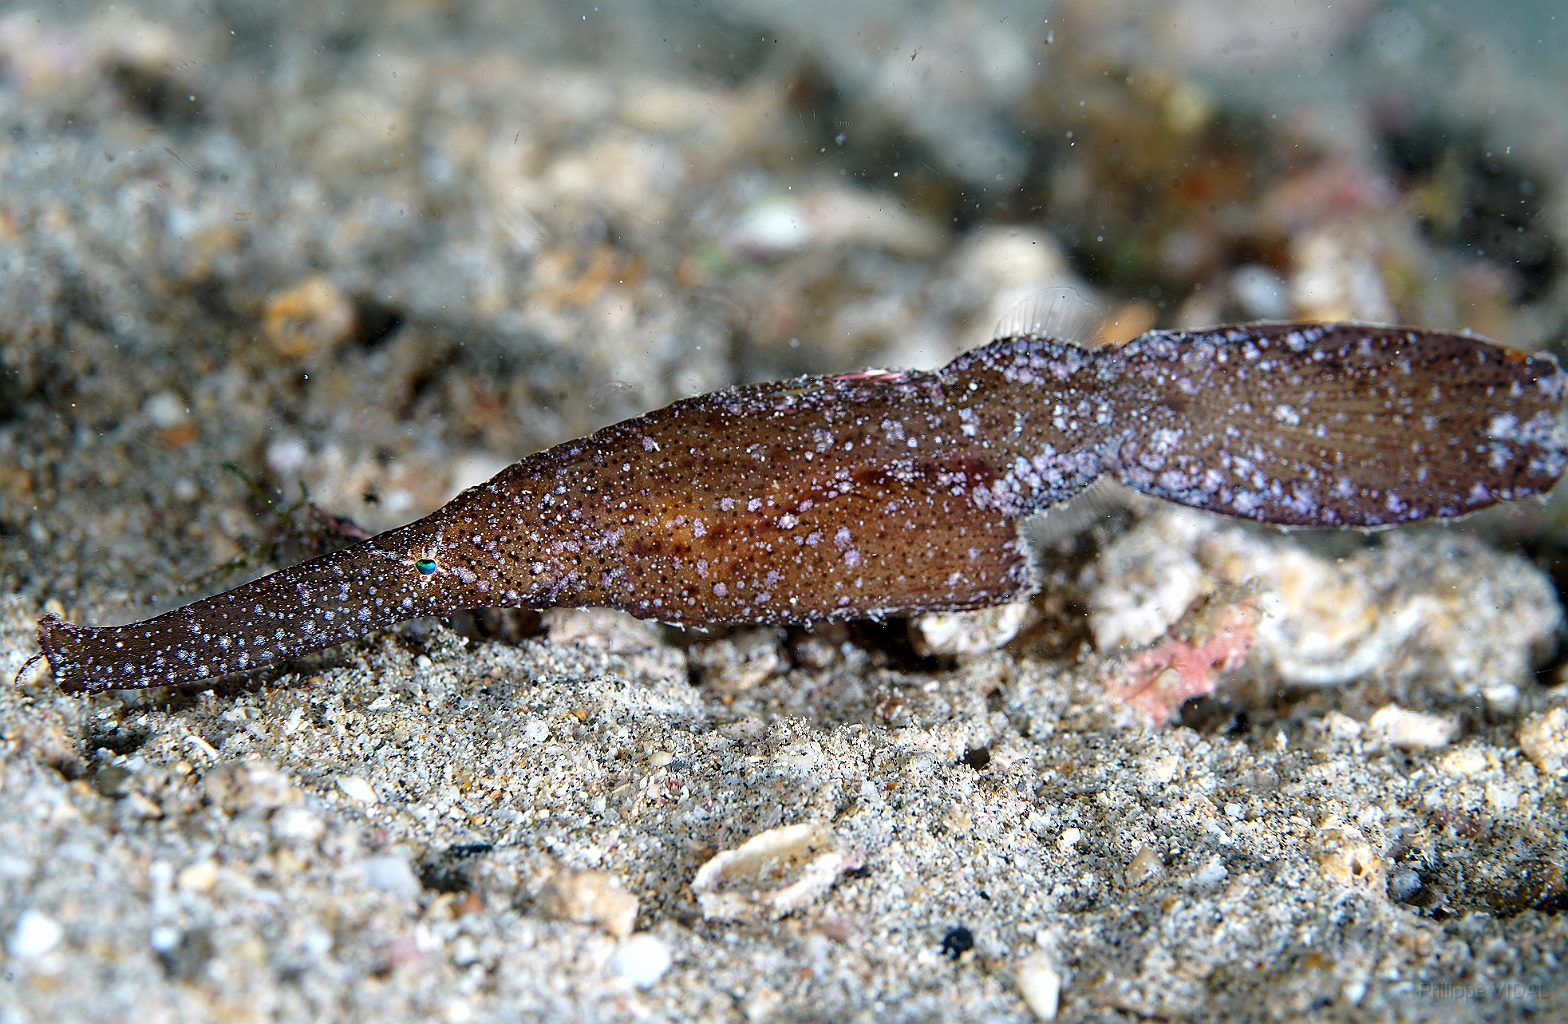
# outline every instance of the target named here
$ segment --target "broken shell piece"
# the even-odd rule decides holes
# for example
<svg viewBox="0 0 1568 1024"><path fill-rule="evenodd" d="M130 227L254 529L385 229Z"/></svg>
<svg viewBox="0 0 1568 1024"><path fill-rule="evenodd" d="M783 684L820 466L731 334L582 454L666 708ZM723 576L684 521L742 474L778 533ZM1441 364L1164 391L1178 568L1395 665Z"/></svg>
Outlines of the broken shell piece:
<svg viewBox="0 0 1568 1024"><path fill-rule="evenodd" d="M1499 762L1483 748L1475 746L1466 746L1446 754L1439 762L1439 767L1448 774L1460 777L1472 777L1496 766Z"/></svg>
<svg viewBox="0 0 1568 1024"><path fill-rule="evenodd" d="M1391 746L1406 750L1436 749L1446 746L1458 737L1461 728L1458 720L1451 716L1441 716L1412 711L1390 703L1376 711L1367 722L1369 730L1384 737Z"/></svg>
<svg viewBox="0 0 1568 1024"><path fill-rule="evenodd" d="M1131 889L1142 885L1164 871L1164 863L1160 850L1153 846L1143 844L1129 863L1124 874L1125 884Z"/></svg>
<svg viewBox="0 0 1568 1024"><path fill-rule="evenodd" d="M972 611L931 613L911 619L909 628L910 640L917 654L923 656L969 657L987 654L1007 644L1021 631L1039 620L1039 614L1028 600Z"/></svg>
<svg viewBox="0 0 1568 1024"><path fill-rule="evenodd" d="M941 227L881 196L827 182L796 195L768 197L744 212L724 239L731 248L748 255L770 257L808 250L822 251L845 245L881 248L900 256L927 257L943 248L946 237Z"/></svg>
<svg viewBox="0 0 1568 1024"><path fill-rule="evenodd" d="M706 920L736 920L760 917L780 918L812 902L830 889L841 874L859 866L859 859L840 850L831 831L819 824L799 824L773 828L752 837L735 850L719 852L699 869L690 885Z"/></svg>
<svg viewBox="0 0 1568 1024"><path fill-rule="evenodd" d="M1089 622L1097 647L1102 651L1147 645L1163 636L1213 584L1192 552L1212 526L1206 517L1182 510L1152 518L1101 551L1097 562L1084 573L1081 583L1089 593Z"/></svg>
<svg viewBox="0 0 1568 1024"><path fill-rule="evenodd" d="M1324 875L1344 886L1360 888L1370 893L1386 893L1386 881L1383 863L1359 829L1345 824L1331 824L1321 831L1318 838L1317 860Z"/></svg>
<svg viewBox="0 0 1568 1024"><path fill-rule="evenodd" d="M1038 1021L1052 1021L1057 1017L1062 986L1062 976L1055 963L1055 958L1049 951L1042 949L1031 953L1020 960L1014 968L1014 979L1026 1004Z"/></svg>
<svg viewBox="0 0 1568 1024"><path fill-rule="evenodd" d="M540 906L544 913L553 919L597 926L616 938L624 938L631 933L638 911L638 898L624 889L618 879L606 873L597 871L565 872L554 876L546 886L540 900Z"/></svg>
<svg viewBox="0 0 1568 1024"><path fill-rule="evenodd" d="M263 311L263 331L280 354L291 359L301 359L330 354L353 334L356 326L353 304L325 275L316 275L305 279L286 291L272 297Z"/></svg>

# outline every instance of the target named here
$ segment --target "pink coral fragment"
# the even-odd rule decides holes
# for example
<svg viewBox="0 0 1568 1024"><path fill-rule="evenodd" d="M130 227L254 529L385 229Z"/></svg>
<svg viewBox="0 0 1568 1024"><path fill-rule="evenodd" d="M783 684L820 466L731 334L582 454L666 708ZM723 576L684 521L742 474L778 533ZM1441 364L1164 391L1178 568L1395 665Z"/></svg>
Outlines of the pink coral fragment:
<svg viewBox="0 0 1568 1024"><path fill-rule="evenodd" d="M1129 658L1120 668L1120 673L1130 680L1124 685L1111 687L1111 697L1148 715L1156 723L1162 723L1186 701L1214 692L1220 676L1241 666L1245 661L1256 634L1256 613L1249 605L1235 604L1220 610L1205 638L1167 639Z"/></svg>

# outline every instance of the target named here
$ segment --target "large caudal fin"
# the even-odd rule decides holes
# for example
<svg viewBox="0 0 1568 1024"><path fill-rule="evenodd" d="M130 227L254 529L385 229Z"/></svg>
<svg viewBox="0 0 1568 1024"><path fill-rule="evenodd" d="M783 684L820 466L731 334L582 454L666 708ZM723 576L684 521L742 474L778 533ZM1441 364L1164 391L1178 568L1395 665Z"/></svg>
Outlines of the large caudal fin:
<svg viewBox="0 0 1568 1024"><path fill-rule="evenodd" d="M1197 332L1152 332L1103 357L1113 361L1121 432L1110 474L1136 490L1191 506L1279 525L1371 527L1463 514L1500 501L1546 493L1568 467L1568 435L1563 422L1563 376L1552 356L1527 356L1470 336L1366 325L1255 324Z"/></svg>

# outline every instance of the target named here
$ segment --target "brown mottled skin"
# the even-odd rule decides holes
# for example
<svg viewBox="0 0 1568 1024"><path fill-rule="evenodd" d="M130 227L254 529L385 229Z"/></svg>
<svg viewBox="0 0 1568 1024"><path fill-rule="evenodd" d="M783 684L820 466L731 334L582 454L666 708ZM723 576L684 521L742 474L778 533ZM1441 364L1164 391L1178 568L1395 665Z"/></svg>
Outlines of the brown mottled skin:
<svg viewBox="0 0 1568 1024"><path fill-rule="evenodd" d="M797 623L979 607L1013 599L1031 586L1016 519L1065 500L1103 474L1167 499L1272 524L1370 527L1468 512L1496 501L1544 493L1568 466L1559 369L1549 357L1524 357L1473 338L1395 328L1270 324L1189 333L1153 332L1119 349L1091 351L1045 338L1002 339L931 373L864 373L734 388L684 401L526 458L420 521L138 624L86 629L47 615L39 622L39 644L62 690L77 692L180 683L275 663L409 618L483 606L608 606L677 624Z"/></svg>

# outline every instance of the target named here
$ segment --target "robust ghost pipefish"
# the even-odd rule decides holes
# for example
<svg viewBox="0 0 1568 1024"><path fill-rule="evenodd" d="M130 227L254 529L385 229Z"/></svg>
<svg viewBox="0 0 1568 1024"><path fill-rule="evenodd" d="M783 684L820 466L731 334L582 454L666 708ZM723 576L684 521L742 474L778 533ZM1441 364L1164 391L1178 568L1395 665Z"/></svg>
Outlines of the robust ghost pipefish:
<svg viewBox="0 0 1568 1024"><path fill-rule="evenodd" d="M607 606L675 624L789 624L976 608L1015 599L1032 586L1028 559L1017 520L1066 500L1101 476L1187 506L1272 524L1369 528L1453 515L1548 491L1568 464L1561 372L1551 356L1526 356L1469 336L1355 324L1253 324L1190 332L1152 331L1119 348L1093 350L1048 337L1006 336L933 372L866 372L735 387L674 404L525 458L419 521L142 622L91 629L43 615L37 641L60 688L75 693L176 684L274 664L404 620L484 606Z"/></svg>

